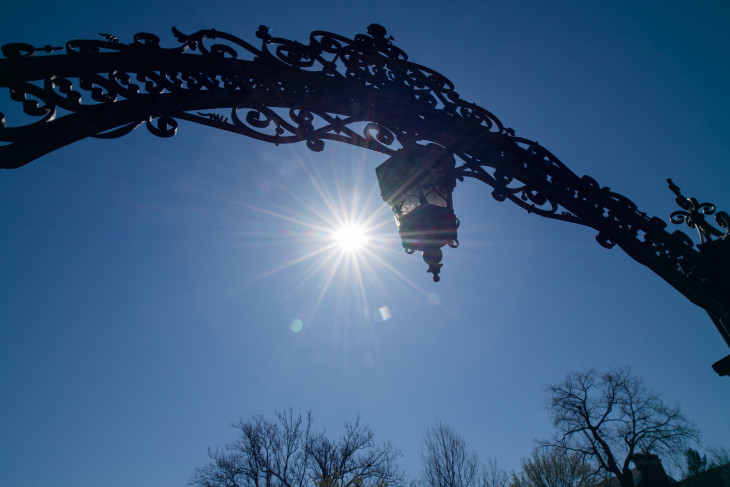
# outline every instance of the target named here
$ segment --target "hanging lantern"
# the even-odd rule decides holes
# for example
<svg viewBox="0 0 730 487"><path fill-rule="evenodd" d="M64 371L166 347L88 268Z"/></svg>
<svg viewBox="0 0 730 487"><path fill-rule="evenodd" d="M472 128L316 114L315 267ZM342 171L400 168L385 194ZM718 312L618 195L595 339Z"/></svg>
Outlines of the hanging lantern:
<svg viewBox="0 0 730 487"><path fill-rule="evenodd" d="M448 245L454 248L458 246L457 233L459 222L453 211L452 194L455 184L455 160L452 154L435 144L421 145L415 144L397 151L392 157L376 168L376 172L383 200L389 204L394 213L403 246L408 254L418 250L423 252L423 259L429 266L427 272L433 273L433 280L438 282L442 256L441 247Z"/></svg>

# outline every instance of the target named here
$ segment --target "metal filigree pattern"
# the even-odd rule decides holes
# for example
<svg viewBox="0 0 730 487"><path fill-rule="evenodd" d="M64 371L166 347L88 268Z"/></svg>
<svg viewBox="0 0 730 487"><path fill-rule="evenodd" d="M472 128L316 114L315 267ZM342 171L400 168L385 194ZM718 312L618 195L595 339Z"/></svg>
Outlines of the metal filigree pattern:
<svg viewBox="0 0 730 487"><path fill-rule="evenodd" d="M586 176L578 177L549 151L533 141L519 137L486 109L462 99L446 76L410 61L404 51L395 46L383 27L375 24L352 39L324 31L312 32L307 44L272 36L266 26L259 27L256 46L233 35L210 29L188 35L172 28L178 46L163 49L157 36L146 33L136 34L128 45L110 33L100 34L101 40L73 40L60 47L16 43L1 46L5 59L0 59L0 88L6 88L16 107L0 115L0 168L15 168L84 137L113 138L124 136L143 124L155 137L175 136L182 120L278 144L304 142L311 150L321 151L328 140L348 143L391 155L404 146L435 144L461 160L456 170L456 178L472 177L489 185L496 201L508 200L539 216L590 226L597 231L597 241L607 249L617 245L636 260L650 268L695 303L707 310L730 345L730 270L716 264L716 259L730 261L727 212L719 212L714 216L724 235L704 219L715 212L714 205L683 197L670 181L681 209L670 216L673 223L685 223L699 232L701 242L696 246L682 231L666 232L666 222L639 211L633 202Z"/></svg>
<svg viewBox="0 0 730 487"><path fill-rule="evenodd" d="M138 33L128 45L111 34L100 34L105 40L77 40L68 42L64 48L48 46L36 48L29 44L6 44L2 49L6 59L0 60L0 86L10 88L11 99L20 103L29 123L10 126L5 114L0 114L0 141L8 144L0 148L1 167L19 167L50 151L85 137L117 138L144 124L153 135L167 137L176 134L178 118L279 144L304 141L312 150L322 150L325 140L336 140L391 154L407 139L419 138L416 126L425 113L433 111L495 133L510 133L493 114L460 98L449 80L435 71L408 61L406 54L392 44L381 26L372 25L368 35L357 35L353 40L323 31L312 32L309 45L271 36L263 25L256 34L262 42L259 48L235 36L214 30L202 30L188 36L173 28L179 47L162 48L157 35ZM50 139L54 142L38 146L37 141ZM65 50L66 55L45 55ZM401 144L390 147L396 138Z"/></svg>
<svg viewBox="0 0 730 487"><path fill-rule="evenodd" d="M716 209L714 205L710 203L699 203L697 199L684 197L680 192L680 188L675 185L671 179L666 179L670 190L676 194L675 202L684 210L680 210L673 212L670 216L670 220L676 224L686 223L688 227L696 229L700 238L701 244L712 241L713 237L718 238L728 238L730 235L730 226L729 228L730 217L726 212L722 211L718 212L715 216L716 223L722 228L726 229L725 234L713 227L710 223L706 221L705 216L714 214Z"/></svg>

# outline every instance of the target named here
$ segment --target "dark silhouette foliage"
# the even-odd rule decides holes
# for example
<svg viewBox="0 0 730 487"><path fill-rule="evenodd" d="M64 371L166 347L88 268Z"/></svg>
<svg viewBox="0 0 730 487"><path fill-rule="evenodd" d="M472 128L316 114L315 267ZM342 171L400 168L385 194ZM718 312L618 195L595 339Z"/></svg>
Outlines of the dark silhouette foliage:
<svg viewBox="0 0 730 487"><path fill-rule="evenodd" d="M521 459L521 472L513 474L510 487L591 487L596 484L597 478L591 466L584 461L581 455L556 449L536 448L530 457Z"/></svg>
<svg viewBox="0 0 730 487"><path fill-rule="evenodd" d="M683 476L683 478L693 477L707 470L707 459L706 455L700 456L699 452L689 447L685 452L685 457L687 466Z"/></svg>

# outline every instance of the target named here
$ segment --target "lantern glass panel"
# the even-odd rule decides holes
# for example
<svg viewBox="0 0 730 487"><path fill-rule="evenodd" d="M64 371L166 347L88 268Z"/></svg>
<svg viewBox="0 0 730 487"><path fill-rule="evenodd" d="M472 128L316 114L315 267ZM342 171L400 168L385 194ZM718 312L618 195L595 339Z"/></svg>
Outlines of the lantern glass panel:
<svg viewBox="0 0 730 487"><path fill-rule="evenodd" d="M420 199L417 194L411 194L406 197L400 209L402 215L406 215L422 204L421 203Z"/></svg>
<svg viewBox="0 0 730 487"><path fill-rule="evenodd" d="M426 193L426 203L442 207L449 207L449 203L447 198L434 187L432 190Z"/></svg>

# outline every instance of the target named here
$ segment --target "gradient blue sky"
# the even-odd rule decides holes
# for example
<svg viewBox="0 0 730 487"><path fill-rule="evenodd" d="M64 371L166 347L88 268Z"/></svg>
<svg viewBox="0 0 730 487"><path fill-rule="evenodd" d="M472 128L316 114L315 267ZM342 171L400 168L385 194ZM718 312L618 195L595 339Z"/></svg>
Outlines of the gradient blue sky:
<svg viewBox="0 0 730 487"><path fill-rule="evenodd" d="M403 452L402 466L411 477L417 473L423 429L440 418L454 427L482 457L490 454L510 469L552 430L544 406L546 385L561 380L569 370L627 364L670 403L679 403L701 429L705 446L727 445L730 438L730 379L717 377L709 365L729 352L708 317L659 278L617 250L601 249L590 229L543 219L491 198L489 188L473 180L458 184L455 195L461 247L446 250L441 283L432 283L419 256L403 254L389 208L380 200L374 170L384 156L329 141L323 153L312 153L303 145L279 147L181 122L176 138L158 139L143 129L119 140L83 140L18 170L0 173L0 486L183 486L194 468L207 461L206 446L219 446L233 438L230 422L283 407L313 411L317 423L337 435L344 420L360 415L381 440L392 440ZM259 23L271 26L274 35L307 42L311 30L326 30L352 37L373 22L382 23L411 60L440 71L454 82L461 96L490 110L522 136L538 140L578 174L587 174L635 201L644 212L665 218L676 208L664 180L671 176L684 192L730 210L729 8L726 2L397 2L269 2L188 0L176 2L11 2L0 14L0 41L55 45L109 31L126 43L136 31L154 32L172 47L171 25L187 32L214 27L254 42ZM324 251L332 224L350 214L368 218L375 230L370 253L354 262Z"/></svg>

